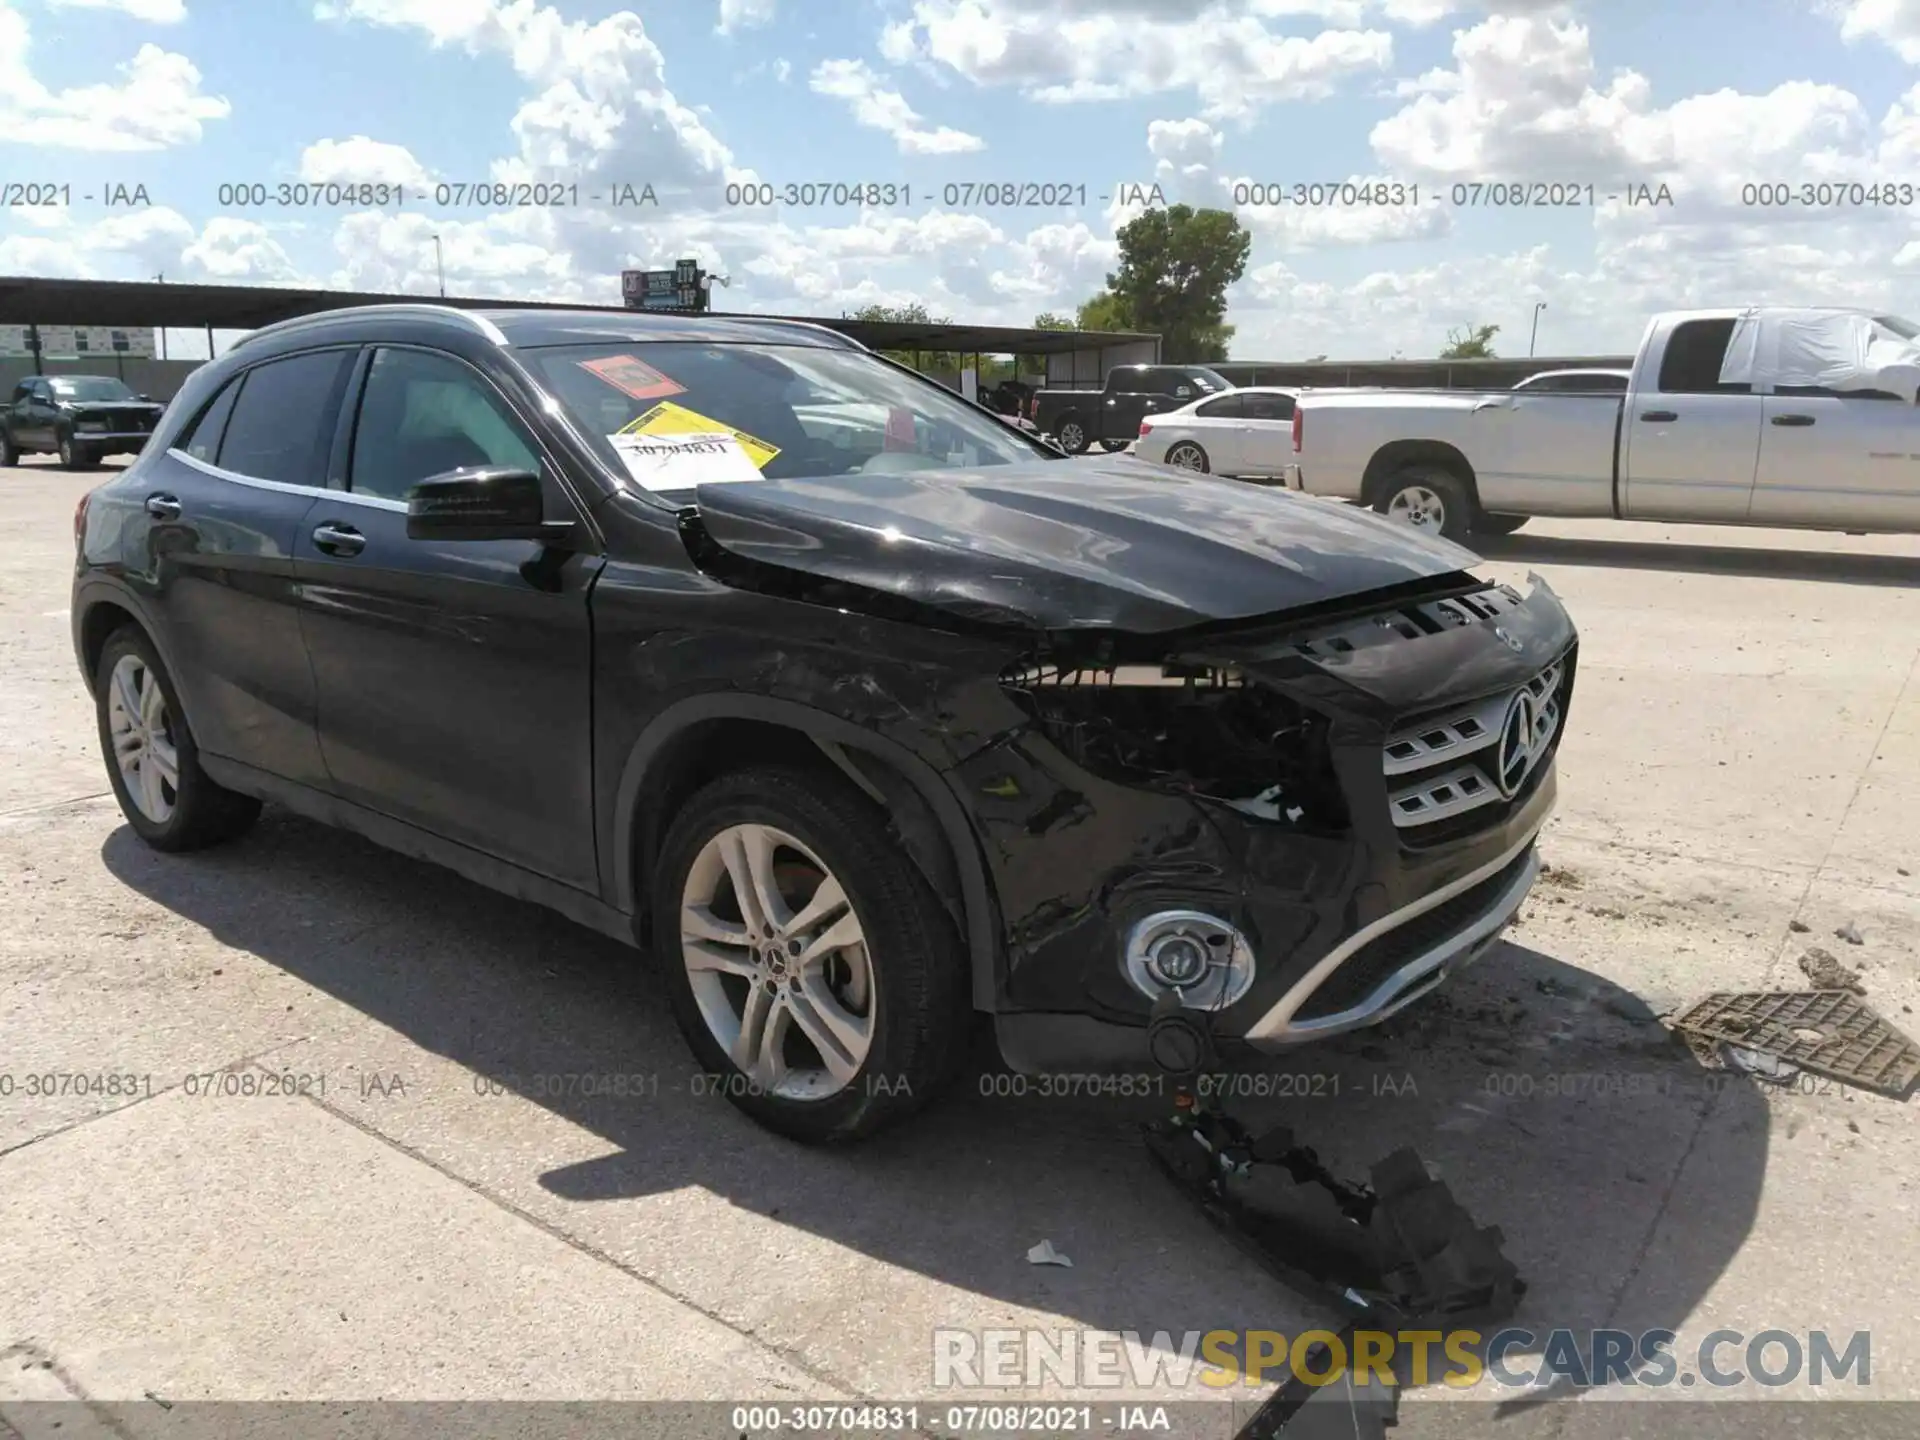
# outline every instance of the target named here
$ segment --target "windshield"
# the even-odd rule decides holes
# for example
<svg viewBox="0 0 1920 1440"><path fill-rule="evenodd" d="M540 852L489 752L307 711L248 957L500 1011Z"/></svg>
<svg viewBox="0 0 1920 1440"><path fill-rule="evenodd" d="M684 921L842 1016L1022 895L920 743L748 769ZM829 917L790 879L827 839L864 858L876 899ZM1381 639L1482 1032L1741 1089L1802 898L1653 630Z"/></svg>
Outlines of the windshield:
<svg viewBox="0 0 1920 1440"><path fill-rule="evenodd" d="M1885 316L1877 316L1874 321L1875 325L1890 332L1896 337L1902 340L1913 340L1920 337L1920 326L1899 317Z"/></svg>
<svg viewBox="0 0 1920 1440"><path fill-rule="evenodd" d="M620 344L534 348L520 353L549 390L614 467L645 490L668 494L719 481L802 478L1007 465L1063 457L933 383L902 372L865 352L811 346L628 342Z"/></svg>
<svg viewBox="0 0 1920 1440"><path fill-rule="evenodd" d="M56 396L61 399L81 401L110 401L133 400L138 398L132 390L119 380L105 377L62 377L50 379L50 383Z"/></svg>

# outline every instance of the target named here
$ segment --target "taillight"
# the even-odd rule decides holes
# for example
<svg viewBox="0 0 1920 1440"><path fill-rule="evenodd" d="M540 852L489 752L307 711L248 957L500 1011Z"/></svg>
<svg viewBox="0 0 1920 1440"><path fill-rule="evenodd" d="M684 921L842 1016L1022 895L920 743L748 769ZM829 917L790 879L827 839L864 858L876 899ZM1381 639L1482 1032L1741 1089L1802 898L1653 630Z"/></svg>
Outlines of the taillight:
<svg viewBox="0 0 1920 1440"><path fill-rule="evenodd" d="M1303 413L1296 403L1292 419L1291 435L1293 452L1301 453L1303 432Z"/></svg>
<svg viewBox="0 0 1920 1440"><path fill-rule="evenodd" d="M1152 428L1150 422L1143 418L1139 426L1138 435L1140 438L1144 438L1150 434Z"/></svg>
<svg viewBox="0 0 1920 1440"><path fill-rule="evenodd" d="M74 539L77 551L81 546L84 539L86 519L91 496L91 491L82 495L78 501L74 515Z"/></svg>

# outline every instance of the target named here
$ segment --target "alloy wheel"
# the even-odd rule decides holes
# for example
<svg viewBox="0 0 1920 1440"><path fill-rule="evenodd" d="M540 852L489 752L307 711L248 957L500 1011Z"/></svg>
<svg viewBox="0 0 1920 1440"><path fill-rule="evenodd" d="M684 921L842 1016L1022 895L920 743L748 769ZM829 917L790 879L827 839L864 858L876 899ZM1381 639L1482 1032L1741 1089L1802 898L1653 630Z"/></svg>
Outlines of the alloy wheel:
<svg viewBox="0 0 1920 1440"><path fill-rule="evenodd" d="M1076 422L1069 422L1062 426L1058 437L1063 447L1070 452L1077 452L1085 447L1085 436L1083 428Z"/></svg>
<svg viewBox="0 0 1920 1440"><path fill-rule="evenodd" d="M166 701L154 672L136 654L126 654L115 664L109 679L108 720L114 760L129 798L147 820L161 826L171 818L178 802L179 773L178 750Z"/></svg>
<svg viewBox="0 0 1920 1440"><path fill-rule="evenodd" d="M874 972L863 927L841 883L808 847L787 832L764 824L731 825L708 840L693 861L683 888L680 919L681 951L696 1006L713 1038L760 1092L792 1100L820 1101L847 1088L858 1076L874 1041Z"/></svg>
<svg viewBox="0 0 1920 1440"><path fill-rule="evenodd" d="M1205 468L1202 454L1198 447L1190 443L1182 443L1175 446L1168 454L1167 460L1170 465L1195 471L1201 471Z"/></svg>
<svg viewBox="0 0 1920 1440"><path fill-rule="evenodd" d="M1445 501L1435 491L1425 486L1413 485L1402 489L1393 496L1386 512L1390 519L1424 530L1443 531L1447 519Z"/></svg>

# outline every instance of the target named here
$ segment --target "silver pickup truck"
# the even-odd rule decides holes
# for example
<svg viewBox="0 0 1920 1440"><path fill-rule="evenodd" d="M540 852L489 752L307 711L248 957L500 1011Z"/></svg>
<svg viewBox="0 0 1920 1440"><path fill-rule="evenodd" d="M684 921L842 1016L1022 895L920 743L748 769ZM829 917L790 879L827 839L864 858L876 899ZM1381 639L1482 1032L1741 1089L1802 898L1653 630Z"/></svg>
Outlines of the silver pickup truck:
<svg viewBox="0 0 1920 1440"><path fill-rule="evenodd" d="M1301 392L1294 416L1295 463L1285 474L1292 487L1364 503L1396 519L1458 540L1471 533L1509 534L1533 515L1756 525L1864 533L1920 533L1920 412L1914 392L1920 325L1872 312L1807 308L1706 310L1658 314L1644 333L1625 390Z"/></svg>

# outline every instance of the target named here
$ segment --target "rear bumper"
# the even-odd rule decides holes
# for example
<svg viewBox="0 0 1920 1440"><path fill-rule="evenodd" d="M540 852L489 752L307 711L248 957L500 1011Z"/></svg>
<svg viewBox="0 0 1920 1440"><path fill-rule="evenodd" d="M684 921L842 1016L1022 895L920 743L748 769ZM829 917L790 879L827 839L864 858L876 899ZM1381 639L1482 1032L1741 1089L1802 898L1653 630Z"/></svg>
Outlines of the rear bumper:
<svg viewBox="0 0 1920 1440"><path fill-rule="evenodd" d="M1284 467L1282 473L1283 484L1287 488L1295 490L1305 490L1302 469L1298 464L1289 464Z"/></svg>

